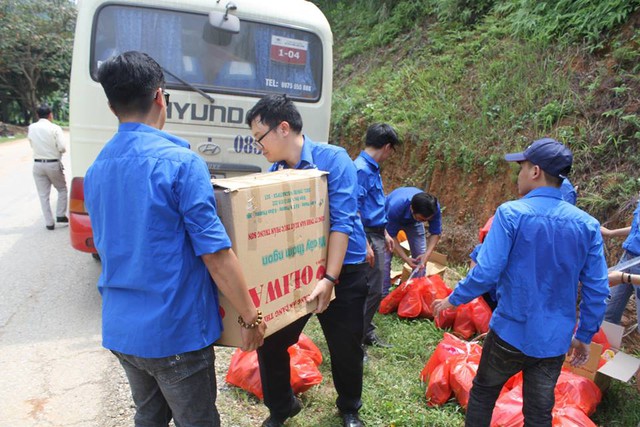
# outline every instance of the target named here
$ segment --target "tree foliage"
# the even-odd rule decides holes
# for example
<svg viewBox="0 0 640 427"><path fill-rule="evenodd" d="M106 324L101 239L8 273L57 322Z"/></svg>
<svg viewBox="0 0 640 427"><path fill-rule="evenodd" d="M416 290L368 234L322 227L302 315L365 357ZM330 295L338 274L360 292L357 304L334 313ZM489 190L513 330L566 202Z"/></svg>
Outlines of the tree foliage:
<svg viewBox="0 0 640 427"><path fill-rule="evenodd" d="M49 99L54 93L64 93L68 91L76 13L75 5L66 0L0 0L0 76L0 120L11 121L10 113L19 112L25 125L34 116L37 105L43 100Z"/></svg>

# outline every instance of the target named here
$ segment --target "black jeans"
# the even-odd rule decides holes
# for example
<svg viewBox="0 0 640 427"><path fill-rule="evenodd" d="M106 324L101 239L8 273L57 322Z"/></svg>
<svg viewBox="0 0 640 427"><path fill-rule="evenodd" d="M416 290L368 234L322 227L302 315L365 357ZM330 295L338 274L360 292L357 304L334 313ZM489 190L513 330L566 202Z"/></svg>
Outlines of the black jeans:
<svg viewBox="0 0 640 427"><path fill-rule="evenodd" d="M362 404L361 400L363 379L363 350L361 345L363 336L364 306L368 291L367 280L369 264L344 265L335 289L336 298L330 303L328 309L318 316L330 353L334 386L338 394L336 405L341 412L357 413ZM289 416L294 397L290 382L290 357L287 348L295 343L311 315L307 315L266 338L263 345L257 350L264 398L264 402L273 418L283 421Z"/></svg>
<svg viewBox="0 0 640 427"><path fill-rule="evenodd" d="M535 358L527 356L517 349L504 341L491 330L486 337L478 370L470 394L465 426L472 427L490 426L493 411L496 401L503 386L510 377L519 372L523 371L523 413L526 427L551 427L552 423L551 413L555 402L554 390L566 355L548 358Z"/></svg>
<svg viewBox="0 0 640 427"><path fill-rule="evenodd" d="M173 418L177 427L220 427L220 418L215 403L217 391L214 362L215 358L213 347L209 346L199 350L161 358L143 358L112 351L123 367L128 378L134 402L136 406L135 427L166 427Z"/></svg>

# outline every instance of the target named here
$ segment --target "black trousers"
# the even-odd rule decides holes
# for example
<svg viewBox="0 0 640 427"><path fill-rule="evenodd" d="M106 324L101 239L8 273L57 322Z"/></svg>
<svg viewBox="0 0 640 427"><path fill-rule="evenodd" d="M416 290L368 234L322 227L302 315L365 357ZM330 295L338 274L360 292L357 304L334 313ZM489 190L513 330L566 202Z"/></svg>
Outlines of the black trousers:
<svg viewBox="0 0 640 427"><path fill-rule="evenodd" d="M336 405L341 412L358 412L362 404L361 400L363 379L363 350L361 345L363 336L364 307L368 292L367 279L369 267L366 263L343 266L339 279L339 283L335 288L336 297L325 312L317 315L329 348L334 386L338 394ZM268 408L272 417L282 421L288 417L294 397L290 382L290 357L287 348L296 343L311 314L309 314L266 338L264 344L257 351L265 404Z"/></svg>

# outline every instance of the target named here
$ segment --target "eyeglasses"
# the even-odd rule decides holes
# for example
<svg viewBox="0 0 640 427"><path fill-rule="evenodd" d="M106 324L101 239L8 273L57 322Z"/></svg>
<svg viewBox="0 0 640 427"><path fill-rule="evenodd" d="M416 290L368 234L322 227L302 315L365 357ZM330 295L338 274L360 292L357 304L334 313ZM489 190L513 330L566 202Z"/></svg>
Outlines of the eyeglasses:
<svg viewBox="0 0 640 427"><path fill-rule="evenodd" d="M170 94L166 91L163 89L162 88L162 93L165 99L165 103L167 107L168 106L170 101ZM157 91L154 98L155 99L157 99Z"/></svg>
<svg viewBox="0 0 640 427"><path fill-rule="evenodd" d="M267 132L266 132L259 138L255 140L256 144L258 145L260 149L264 149L264 146L261 141L272 131L278 127L282 122L280 122L274 126L270 127Z"/></svg>

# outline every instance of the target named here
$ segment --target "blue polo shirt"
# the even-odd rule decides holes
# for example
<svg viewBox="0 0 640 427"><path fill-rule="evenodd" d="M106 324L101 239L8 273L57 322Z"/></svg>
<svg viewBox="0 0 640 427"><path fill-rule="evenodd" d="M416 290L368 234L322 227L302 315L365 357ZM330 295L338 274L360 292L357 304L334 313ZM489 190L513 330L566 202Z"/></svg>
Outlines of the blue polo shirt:
<svg viewBox="0 0 640 427"><path fill-rule="evenodd" d="M593 335L597 332L603 319L606 305L605 301L609 293L607 269L599 223L585 212L563 201L558 188L542 187L533 190L521 199L502 204L496 212L492 226L477 256L477 264L457 286L449 300L454 305L464 304L496 287L498 305L492 316L490 326L501 338L527 355L538 358L555 357L566 353L569 349L576 321L576 307L578 283L582 283L579 324L575 335L581 342L590 343Z"/></svg>
<svg viewBox="0 0 640 427"><path fill-rule="evenodd" d="M368 154L363 150L354 161L357 170L358 188L358 208L362 222L365 227L377 228L386 226L387 220L385 208L386 198L384 194L382 179L380 173L380 168L377 162Z"/></svg>
<svg viewBox="0 0 640 427"><path fill-rule="evenodd" d="M396 237L399 231L405 227L419 223L413 217L410 207L413 196L423 191L414 187L400 187L391 192L387 197L386 204L386 210L388 222L387 225L387 231L391 237ZM433 216L428 222L428 230L430 234L440 235L442 231L441 220L441 210L438 202L436 211Z"/></svg>
<svg viewBox="0 0 640 427"><path fill-rule="evenodd" d="M636 256L640 256L640 231L639 227L640 219L640 200L633 214L633 218L630 232L627 238L623 243L622 247L627 251L631 253L631 255Z"/></svg>
<svg viewBox="0 0 640 427"><path fill-rule="evenodd" d="M84 182L85 204L91 219L94 241L102 260L102 271L97 285L102 296L103 347L126 354L149 358L163 357L204 348L219 338L222 327L218 304L217 290L200 256L231 247L231 243L216 213L216 206L208 169L204 161L189 149L186 141L143 124L122 123L116 134L104 147L86 174Z"/></svg>
<svg viewBox="0 0 640 427"><path fill-rule="evenodd" d="M328 173L328 190L330 218L330 231L336 231L349 235L349 242L343 264L357 264L365 261L366 253L366 236L357 209L357 174L354 164L344 148L333 145L316 143L304 136L301 158L295 169L317 169ZM274 171L289 168L285 161L275 162L269 170Z"/></svg>

